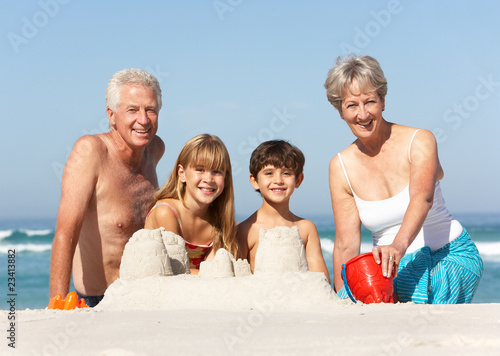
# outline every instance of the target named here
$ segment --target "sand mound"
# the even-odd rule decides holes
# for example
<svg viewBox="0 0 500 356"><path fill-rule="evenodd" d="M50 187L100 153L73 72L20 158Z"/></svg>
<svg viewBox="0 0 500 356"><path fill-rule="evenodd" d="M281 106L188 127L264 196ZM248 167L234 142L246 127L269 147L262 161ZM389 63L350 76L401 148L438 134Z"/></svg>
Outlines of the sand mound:
<svg viewBox="0 0 500 356"><path fill-rule="evenodd" d="M246 260L235 260L231 254L224 249L219 249L213 260L203 261L200 266L200 272L198 276L187 274L189 266L183 238L161 228L154 230L140 230L134 234L125 248L120 271L120 278L109 287L104 298L95 309L100 310L165 310L182 309L251 310L263 305L268 308L288 310L337 303L338 299L323 273L308 272L304 246L296 228L278 227L268 230L261 228L257 253L255 275L250 274L250 266Z"/></svg>
<svg viewBox="0 0 500 356"><path fill-rule="evenodd" d="M335 305L339 299L333 291L323 274L318 272L293 272L284 274L265 274L242 277L225 278L205 277L184 274L175 276L165 277L160 276L131 280L118 279L108 289L103 300L96 306L95 310L166 310L189 309L226 310L250 310L264 305L279 310L293 310L305 308L314 308L322 305L331 304Z"/></svg>

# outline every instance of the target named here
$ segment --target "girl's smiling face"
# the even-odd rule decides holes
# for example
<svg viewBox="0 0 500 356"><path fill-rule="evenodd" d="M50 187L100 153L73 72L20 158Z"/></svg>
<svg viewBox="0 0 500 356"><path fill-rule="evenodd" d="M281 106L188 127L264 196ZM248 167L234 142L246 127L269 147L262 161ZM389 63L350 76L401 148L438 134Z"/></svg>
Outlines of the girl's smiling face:
<svg viewBox="0 0 500 356"><path fill-rule="evenodd" d="M203 164L197 164L193 165L189 164L186 168L179 164L178 171L181 182L186 183L186 193L184 198L187 203L191 199L201 205L209 205L221 194L224 188L225 180L225 171L213 169L206 169Z"/></svg>

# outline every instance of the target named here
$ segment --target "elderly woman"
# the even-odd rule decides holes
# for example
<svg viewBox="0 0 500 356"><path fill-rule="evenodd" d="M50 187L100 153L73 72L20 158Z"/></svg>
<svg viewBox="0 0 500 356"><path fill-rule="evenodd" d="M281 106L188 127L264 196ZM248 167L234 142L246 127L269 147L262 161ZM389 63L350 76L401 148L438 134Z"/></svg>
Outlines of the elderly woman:
<svg viewBox="0 0 500 356"><path fill-rule="evenodd" d="M477 249L467 232L450 214L446 208L439 182L444 175L438 156L436 140L430 131L396 124L386 121L383 116L387 86L387 81L377 60L368 56L351 56L345 59L338 58L336 66L329 71L325 84L328 100L335 107L354 135L356 140L331 160L329 168L329 180L335 224L335 239L333 257L334 279L335 289L341 297L347 297L341 276L341 266L360 253L361 235L361 223L372 232L374 259L381 265L384 276L389 277L394 273L395 300L406 302L442 304L471 302L482 274L483 265Z"/></svg>

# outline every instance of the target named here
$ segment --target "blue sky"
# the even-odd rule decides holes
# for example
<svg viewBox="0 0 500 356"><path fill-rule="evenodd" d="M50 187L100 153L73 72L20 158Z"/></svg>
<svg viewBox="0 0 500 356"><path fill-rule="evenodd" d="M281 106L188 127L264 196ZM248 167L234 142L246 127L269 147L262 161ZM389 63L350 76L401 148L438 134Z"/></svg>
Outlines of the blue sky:
<svg viewBox="0 0 500 356"><path fill-rule="evenodd" d="M496 109L500 99L500 3L492 1L271 1L226 0L214 1L116 1L41 0L37 1L2 1L0 7L1 97L3 137L0 141L1 195L0 216L4 218L56 217L59 200L62 169L73 144L82 134L106 132L105 90L108 80L116 71L129 67L143 68L158 76L162 88L164 105L160 115L159 135L166 143L166 152L157 169L160 185L165 181L183 144L194 135L206 132L218 135L228 146L234 169L237 214L243 218L259 207L261 200L248 183L248 162L251 151L259 142L274 138L284 138L301 148L306 156L305 181L292 198L292 211L305 217L331 214L328 180L328 161L353 140L352 133L326 99L323 83L336 58L349 52L372 55L379 60L388 80L389 89L384 116L388 121L433 130L438 138L440 159L445 171L442 187L450 212L500 212L499 115Z"/></svg>

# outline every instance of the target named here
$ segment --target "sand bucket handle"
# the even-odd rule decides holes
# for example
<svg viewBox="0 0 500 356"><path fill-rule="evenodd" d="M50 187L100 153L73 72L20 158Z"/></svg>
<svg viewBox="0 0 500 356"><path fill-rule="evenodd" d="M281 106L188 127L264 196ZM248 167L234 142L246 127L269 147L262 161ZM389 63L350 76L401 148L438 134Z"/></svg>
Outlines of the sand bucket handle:
<svg viewBox="0 0 500 356"><path fill-rule="evenodd" d="M352 295L348 285L346 275L345 268L345 264L342 264L342 272L341 270L342 278L344 283L344 287L350 299L355 303L356 303L356 301L354 297Z"/></svg>

